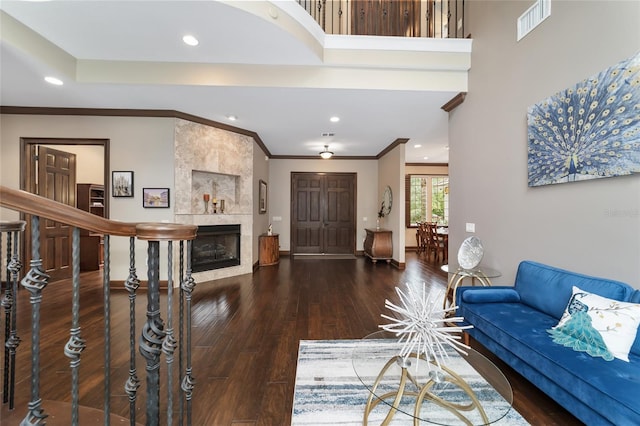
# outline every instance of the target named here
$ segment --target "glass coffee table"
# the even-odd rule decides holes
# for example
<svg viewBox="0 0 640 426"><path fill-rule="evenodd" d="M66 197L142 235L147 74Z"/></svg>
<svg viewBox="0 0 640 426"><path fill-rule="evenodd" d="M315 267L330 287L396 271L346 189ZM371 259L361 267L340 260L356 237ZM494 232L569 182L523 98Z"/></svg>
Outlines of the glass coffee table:
<svg viewBox="0 0 640 426"><path fill-rule="evenodd" d="M369 391L369 397L364 408L363 424L387 425L401 416L413 420L413 425L425 424L446 425L483 425L493 423L503 418L511 409L513 398L511 386L500 370L484 356L472 349L466 349L467 354L460 354L452 348L447 348L447 355L439 366L420 357L412 356L405 360L397 355L402 346L391 332L379 331L364 338L376 345L368 344L354 348L352 360L353 367L358 378Z"/></svg>

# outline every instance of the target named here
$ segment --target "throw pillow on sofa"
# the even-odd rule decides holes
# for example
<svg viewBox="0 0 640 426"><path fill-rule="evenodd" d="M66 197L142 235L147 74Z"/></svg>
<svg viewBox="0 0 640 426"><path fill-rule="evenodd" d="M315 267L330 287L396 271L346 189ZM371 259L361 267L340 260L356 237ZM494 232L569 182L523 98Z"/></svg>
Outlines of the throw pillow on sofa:
<svg viewBox="0 0 640 426"><path fill-rule="evenodd" d="M552 336L555 342L570 347L576 350L586 352L593 356L600 356L609 361L614 357L628 362L628 353L635 340L640 319L640 304L624 302L610 299L584 291L574 285L572 295L562 317L557 325L548 331Z"/></svg>

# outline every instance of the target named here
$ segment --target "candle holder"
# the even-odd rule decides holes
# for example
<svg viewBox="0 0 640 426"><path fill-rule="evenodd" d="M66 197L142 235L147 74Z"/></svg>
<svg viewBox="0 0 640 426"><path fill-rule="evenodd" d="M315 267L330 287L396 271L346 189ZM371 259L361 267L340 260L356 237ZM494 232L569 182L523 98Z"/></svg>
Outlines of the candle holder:
<svg viewBox="0 0 640 426"><path fill-rule="evenodd" d="M213 208L213 213L216 214L217 212L217 202L213 201L215 202L212 202Z"/></svg>
<svg viewBox="0 0 640 426"><path fill-rule="evenodd" d="M208 214L209 210L208 209L208 204L210 199L210 195L209 194L205 194L203 195L204 207L204 213L207 214Z"/></svg>
<svg viewBox="0 0 640 426"><path fill-rule="evenodd" d="M223 215L225 208L225 201L224 199L220 199L219 201L220 205L220 213L222 213Z"/></svg>

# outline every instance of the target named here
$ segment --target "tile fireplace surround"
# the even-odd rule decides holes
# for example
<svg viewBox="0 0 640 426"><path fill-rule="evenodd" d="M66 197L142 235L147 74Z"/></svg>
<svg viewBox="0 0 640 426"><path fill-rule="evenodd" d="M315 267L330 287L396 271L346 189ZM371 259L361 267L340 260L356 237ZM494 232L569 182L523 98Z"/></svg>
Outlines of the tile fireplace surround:
<svg viewBox="0 0 640 426"><path fill-rule="evenodd" d="M252 251L253 229L252 203L253 161L253 138L227 131L179 119L176 122L175 155L175 221L182 224L207 225L240 224L241 233L240 244L240 265L192 274L195 280L201 282L250 273L253 266ZM211 202L209 204L209 214L205 213L203 194L210 194L211 199L225 199L225 212L214 214Z"/></svg>

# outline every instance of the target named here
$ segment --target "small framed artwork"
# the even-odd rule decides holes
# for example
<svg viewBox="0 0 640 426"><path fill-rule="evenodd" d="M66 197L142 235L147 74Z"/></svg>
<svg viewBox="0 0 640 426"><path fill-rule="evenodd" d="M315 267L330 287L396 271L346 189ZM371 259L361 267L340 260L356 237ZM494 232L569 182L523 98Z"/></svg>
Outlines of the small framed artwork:
<svg viewBox="0 0 640 426"><path fill-rule="evenodd" d="M267 184L264 180L259 180L259 196L258 200L259 208L259 214L265 214L267 211Z"/></svg>
<svg viewBox="0 0 640 426"><path fill-rule="evenodd" d="M134 197L134 185L134 171L112 171L112 197Z"/></svg>
<svg viewBox="0 0 640 426"><path fill-rule="evenodd" d="M169 188L143 188L143 208L169 208L170 204L170 193Z"/></svg>

